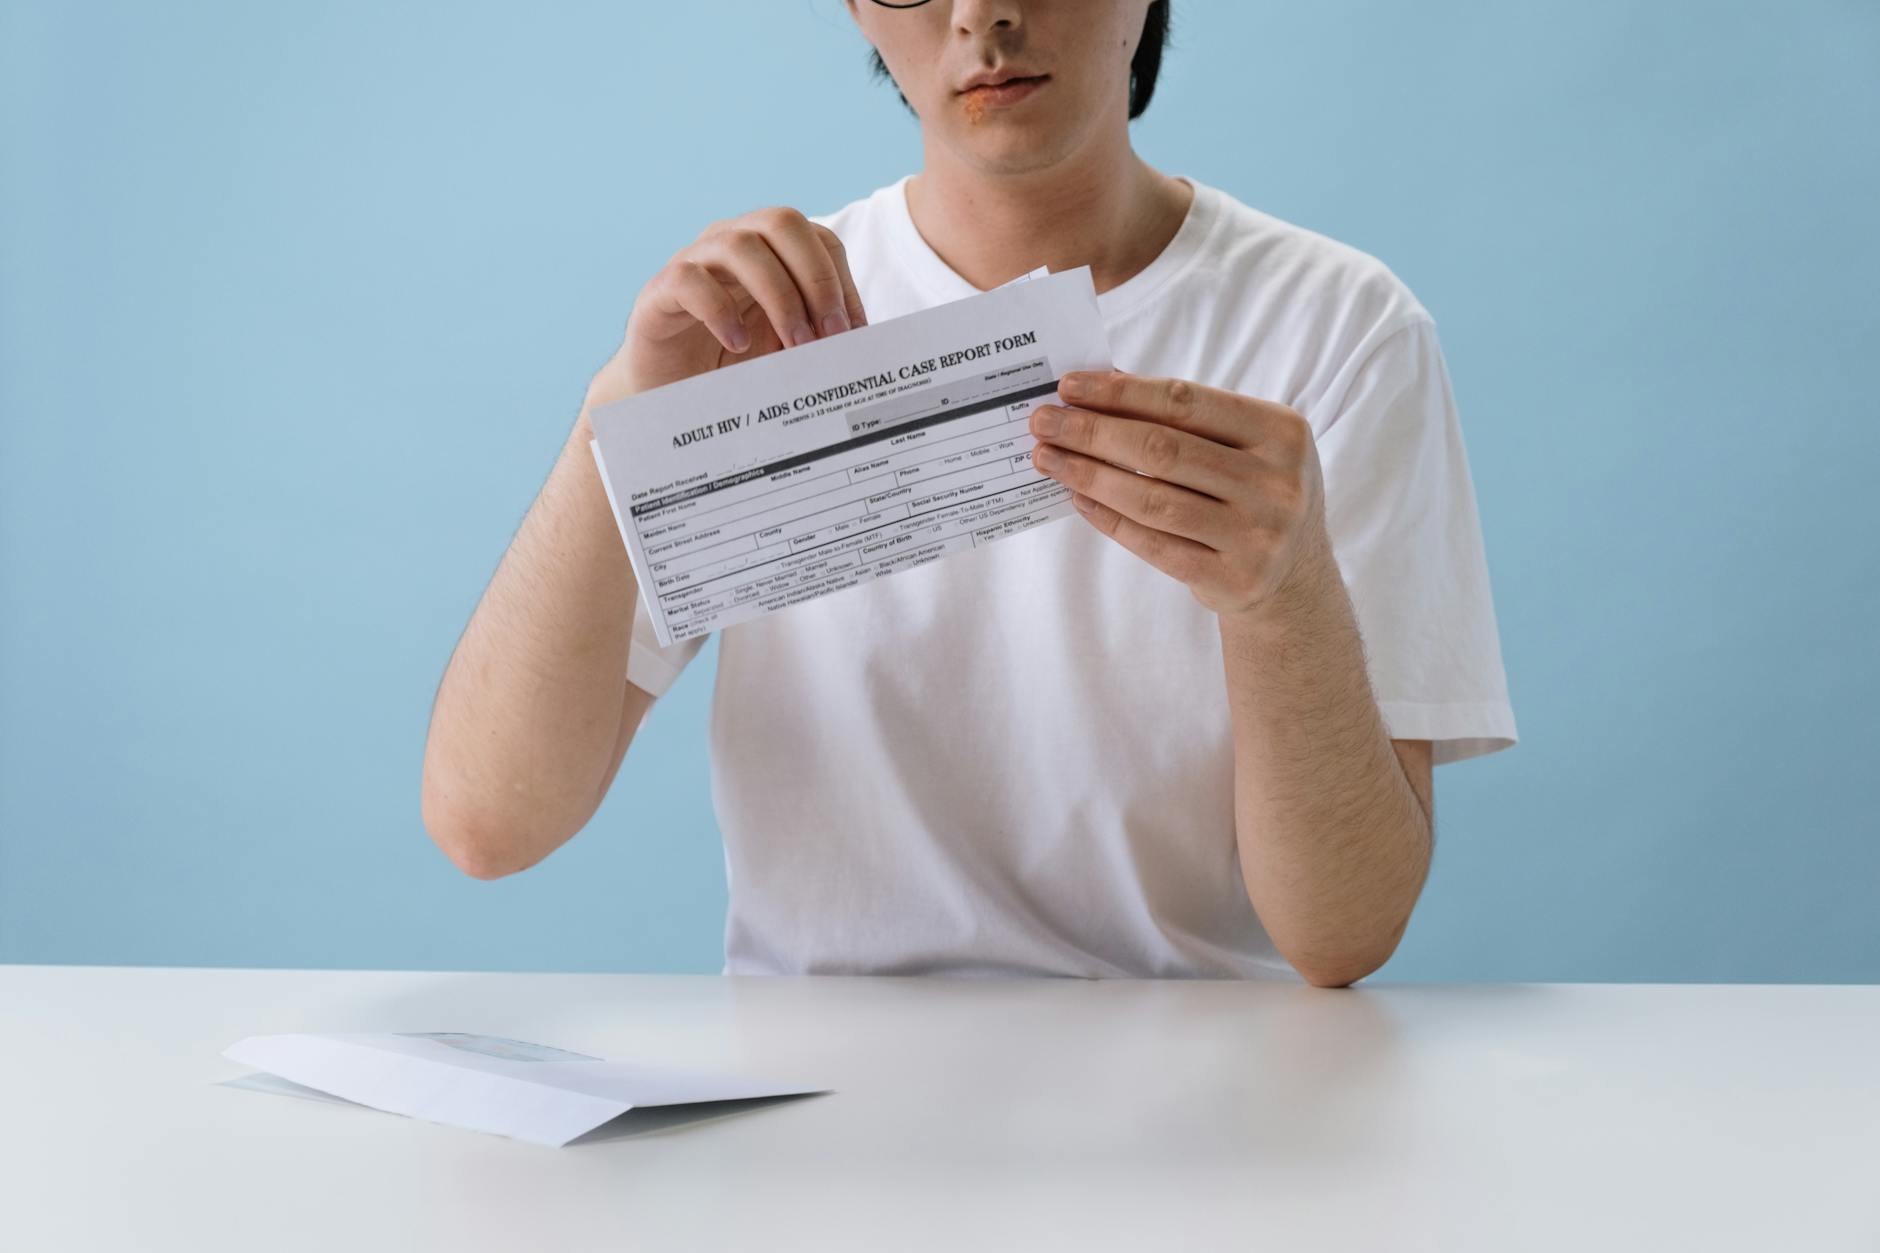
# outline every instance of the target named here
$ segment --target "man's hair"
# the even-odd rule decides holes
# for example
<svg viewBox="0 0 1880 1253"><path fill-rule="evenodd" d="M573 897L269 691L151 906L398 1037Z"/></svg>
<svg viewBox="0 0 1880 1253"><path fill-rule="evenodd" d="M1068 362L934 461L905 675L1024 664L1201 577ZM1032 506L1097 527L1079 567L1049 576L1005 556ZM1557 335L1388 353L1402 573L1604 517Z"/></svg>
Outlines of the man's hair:
<svg viewBox="0 0 1880 1253"><path fill-rule="evenodd" d="M1153 95L1170 29L1170 0L1153 0L1148 9L1140 41L1131 63L1128 118L1134 120L1145 111ZM892 76L878 51L871 47L869 55L873 78L892 80ZM913 113L912 107L897 87L897 93L903 104Z"/></svg>

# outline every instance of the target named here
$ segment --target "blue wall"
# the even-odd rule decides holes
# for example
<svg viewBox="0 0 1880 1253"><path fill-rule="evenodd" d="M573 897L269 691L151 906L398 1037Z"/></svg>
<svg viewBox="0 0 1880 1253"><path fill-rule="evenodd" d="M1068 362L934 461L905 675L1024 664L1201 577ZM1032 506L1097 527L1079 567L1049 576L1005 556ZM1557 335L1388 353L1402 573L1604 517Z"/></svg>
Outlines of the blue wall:
<svg viewBox="0 0 1880 1253"><path fill-rule="evenodd" d="M646 277L709 220L770 202L824 212L918 165L917 135L836 0L639 3L149 4L0 0L0 961L715 972L721 963L722 857L705 787L709 652L658 707L591 828L535 870L490 884L461 876L418 824L418 774L430 700L447 655ZM1392 978L1868 981L1880 979L1880 833L1870 781L1880 734L1875 408L1880 7L1862 0L1704 4L1180 1L1165 81L1135 137L1148 160L1381 255L1439 318L1469 437L1522 745L1438 772L1441 836L1435 873Z"/></svg>

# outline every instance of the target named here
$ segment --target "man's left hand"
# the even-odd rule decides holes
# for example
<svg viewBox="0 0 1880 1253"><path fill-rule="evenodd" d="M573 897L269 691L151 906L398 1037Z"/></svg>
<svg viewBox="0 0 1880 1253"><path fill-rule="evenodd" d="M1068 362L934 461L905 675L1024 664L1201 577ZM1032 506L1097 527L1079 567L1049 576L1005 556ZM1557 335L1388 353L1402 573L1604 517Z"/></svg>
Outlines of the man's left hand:
<svg viewBox="0 0 1880 1253"><path fill-rule="evenodd" d="M1332 558L1325 528L1322 476L1313 434L1304 417L1287 406L1179 379L1142 376L1114 370L1066 373L1059 381L1058 394L1070 406L1040 405L1031 416L1034 467L1069 487L1082 515L1111 539L1189 587L1200 604L1225 617L1259 613L1275 602L1277 593L1324 570Z"/></svg>

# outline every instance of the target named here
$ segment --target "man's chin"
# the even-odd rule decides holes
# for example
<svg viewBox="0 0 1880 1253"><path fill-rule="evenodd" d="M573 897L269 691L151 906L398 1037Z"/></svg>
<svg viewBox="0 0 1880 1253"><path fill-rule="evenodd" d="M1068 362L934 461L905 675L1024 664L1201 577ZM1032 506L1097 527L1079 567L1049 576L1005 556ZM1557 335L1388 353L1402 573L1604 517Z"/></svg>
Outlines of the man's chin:
<svg viewBox="0 0 1880 1253"><path fill-rule="evenodd" d="M1070 148L1060 137L1045 133L1028 133L1017 130L996 134L981 130L969 133L958 140L956 149L968 164L988 174L1020 174L1050 168L1064 159Z"/></svg>

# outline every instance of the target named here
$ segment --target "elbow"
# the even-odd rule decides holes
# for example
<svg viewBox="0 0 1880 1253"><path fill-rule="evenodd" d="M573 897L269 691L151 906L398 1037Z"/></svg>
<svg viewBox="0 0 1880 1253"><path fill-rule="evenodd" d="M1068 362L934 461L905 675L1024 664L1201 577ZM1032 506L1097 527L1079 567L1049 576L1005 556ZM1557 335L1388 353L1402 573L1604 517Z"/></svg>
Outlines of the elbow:
<svg viewBox="0 0 1880 1253"><path fill-rule="evenodd" d="M488 881L504 877L514 872L513 868L486 857L480 853L474 845L461 845L444 848L445 853L456 867L471 878Z"/></svg>
<svg viewBox="0 0 1880 1253"><path fill-rule="evenodd" d="M1279 953L1308 984L1320 988L1345 988L1379 971L1394 955L1406 933L1415 902L1414 896L1389 910L1376 904L1357 908L1342 920L1323 919L1316 924L1299 925L1298 918L1287 917L1284 925L1267 924L1268 934Z"/></svg>
<svg viewBox="0 0 1880 1253"><path fill-rule="evenodd" d="M1348 987L1372 973L1384 963L1380 961L1345 964L1300 962L1292 963L1306 983L1313 987L1327 989Z"/></svg>
<svg viewBox="0 0 1880 1253"><path fill-rule="evenodd" d="M1286 953L1287 960L1309 985L1320 988L1345 988L1376 972L1393 956L1404 932L1404 927L1398 926L1379 944L1368 948L1314 953Z"/></svg>
<svg viewBox="0 0 1880 1253"><path fill-rule="evenodd" d="M427 775L421 793L421 820L428 835L454 866L470 877L486 881L501 878L523 869L498 854L503 842L491 838L485 823L449 800Z"/></svg>

